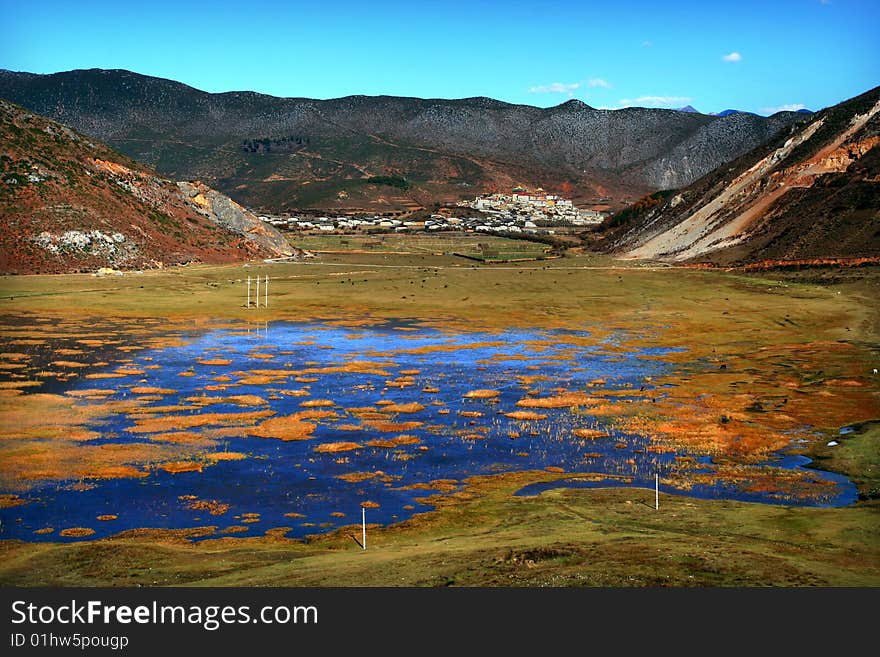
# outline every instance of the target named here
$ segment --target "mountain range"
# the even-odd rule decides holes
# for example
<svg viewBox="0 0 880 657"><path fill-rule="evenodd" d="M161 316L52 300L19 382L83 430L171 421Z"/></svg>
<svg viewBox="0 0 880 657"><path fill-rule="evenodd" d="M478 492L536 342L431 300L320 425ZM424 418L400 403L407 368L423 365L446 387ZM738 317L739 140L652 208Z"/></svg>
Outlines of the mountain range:
<svg viewBox="0 0 880 657"><path fill-rule="evenodd" d="M123 269L152 268L191 262L233 262L252 258L291 255L294 251L281 234L230 199L200 182L174 182L161 177L149 168L68 127L29 112L9 102L0 100L0 249L0 273L51 273L91 271L104 267Z"/></svg>
<svg viewBox="0 0 880 657"><path fill-rule="evenodd" d="M593 243L624 258L663 260L675 262L706 262L725 265L849 259L880 262L880 133L880 86L859 96L809 116L806 123L793 124L774 139L679 190L655 192L604 223L591 237Z"/></svg>
<svg viewBox="0 0 880 657"><path fill-rule="evenodd" d="M199 179L249 207L270 213L306 208L357 211L386 211L460 200L522 184L561 193L584 205L598 203L621 207L650 191L685 186L721 165L744 154L806 118L792 111L764 117L743 113L715 116L671 110L638 108L599 111L576 99L545 109L479 97L455 100L373 96L352 96L329 100L275 97L246 91L212 94L175 82L126 71L93 69L41 75L0 70L0 96L97 139L172 179Z"/></svg>

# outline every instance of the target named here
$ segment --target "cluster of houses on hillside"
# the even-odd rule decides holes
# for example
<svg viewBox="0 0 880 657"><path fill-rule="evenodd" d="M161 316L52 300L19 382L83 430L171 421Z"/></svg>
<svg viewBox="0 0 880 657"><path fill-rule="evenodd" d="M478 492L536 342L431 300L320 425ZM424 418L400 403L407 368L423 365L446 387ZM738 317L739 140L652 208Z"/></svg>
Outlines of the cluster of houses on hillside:
<svg viewBox="0 0 880 657"><path fill-rule="evenodd" d="M602 213L591 210L586 210L575 207L572 201L552 194L547 194L540 188L534 191L529 191L522 187L515 187L510 194L495 194L457 203L461 207L469 207L490 215L496 215L502 218L526 218L539 225L560 225L583 226L599 224L604 218Z"/></svg>
<svg viewBox="0 0 880 657"><path fill-rule="evenodd" d="M557 228L564 226L580 227L601 223L604 217L600 212L577 209L571 201L554 195L545 195L541 189L531 193L520 187L515 187L510 194L496 194L458 203L458 208L478 210L480 216L460 217L435 214L426 219L411 220L378 215L358 217L346 216L329 217L279 216L260 216L262 220L279 228L297 231L315 233L397 232L422 232L453 231L510 234L554 234Z"/></svg>
<svg viewBox="0 0 880 657"><path fill-rule="evenodd" d="M539 226L529 219L487 215L479 217L456 217L436 214L425 220L407 220L377 216L363 218L341 217L284 217L260 216L262 220L282 229L311 233L340 233L347 234L361 232L370 233L403 232L427 232L450 231L509 234L555 234L555 229L545 226Z"/></svg>

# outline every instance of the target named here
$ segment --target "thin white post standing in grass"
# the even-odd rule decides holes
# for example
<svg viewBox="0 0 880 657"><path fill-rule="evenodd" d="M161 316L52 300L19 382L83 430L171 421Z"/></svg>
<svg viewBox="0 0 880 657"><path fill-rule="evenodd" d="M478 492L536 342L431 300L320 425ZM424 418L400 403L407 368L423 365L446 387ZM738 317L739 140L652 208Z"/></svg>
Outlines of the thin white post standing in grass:
<svg viewBox="0 0 880 657"><path fill-rule="evenodd" d="M269 281L269 277L270 276L266 275L265 280L264 291L265 289L265 300L264 307L268 307L268 293Z"/></svg>
<svg viewBox="0 0 880 657"><path fill-rule="evenodd" d="M659 473L655 473L655 510L659 510Z"/></svg>
<svg viewBox="0 0 880 657"><path fill-rule="evenodd" d="M261 277L258 275L256 278L256 295L255 299L256 303L256 307L259 308L260 288L260 281Z"/></svg>
<svg viewBox="0 0 880 657"><path fill-rule="evenodd" d="M362 507L362 546L363 550L366 550L366 534L365 513L365 509L366 508Z"/></svg>
<svg viewBox="0 0 880 657"><path fill-rule="evenodd" d="M247 281L247 308L250 308L250 302L251 282L251 278L249 274Z"/></svg>

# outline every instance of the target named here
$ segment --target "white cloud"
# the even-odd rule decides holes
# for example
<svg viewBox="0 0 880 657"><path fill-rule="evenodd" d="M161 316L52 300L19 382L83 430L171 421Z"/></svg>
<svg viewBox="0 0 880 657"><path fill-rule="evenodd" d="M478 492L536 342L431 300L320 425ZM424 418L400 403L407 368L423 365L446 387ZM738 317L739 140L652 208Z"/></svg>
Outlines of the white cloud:
<svg viewBox="0 0 880 657"><path fill-rule="evenodd" d="M768 115L774 114L778 112L787 111L794 112L802 109L806 109L805 105L801 103L794 104L787 104L779 106L762 108L762 112Z"/></svg>
<svg viewBox="0 0 880 657"><path fill-rule="evenodd" d="M620 99L619 104L624 107L672 107L677 108L687 104L693 99L690 97L668 96L641 96L641 97L630 99Z"/></svg>
<svg viewBox="0 0 880 657"><path fill-rule="evenodd" d="M736 51L731 52L721 57L722 61L733 63L742 61L742 55Z"/></svg>
<svg viewBox="0 0 880 657"><path fill-rule="evenodd" d="M571 96L572 92L580 88L581 84L580 82L553 82L550 84L543 84L529 89L529 94L567 94Z"/></svg>
<svg viewBox="0 0 880 657"><path fill-rule="evenodd" d="M605 80L600 78L594 78L587 81L587 86L593 88L611 88L611 84Z"/></svg>

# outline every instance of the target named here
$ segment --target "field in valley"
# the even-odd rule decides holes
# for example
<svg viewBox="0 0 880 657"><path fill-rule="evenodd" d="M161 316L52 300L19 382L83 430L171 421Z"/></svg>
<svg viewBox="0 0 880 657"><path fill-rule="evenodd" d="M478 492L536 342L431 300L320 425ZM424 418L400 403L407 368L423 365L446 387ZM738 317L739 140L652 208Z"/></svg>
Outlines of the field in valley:
<svg viewBox="0 0 880 657"><path fill-rule="evenodd" d="M542 262L483 264L453 256L441 237L436 245L393 237L370 245L351 237L347 244L297 243L304 248L334 252L304 262L188 267L99 278L87 275L6 277L0 283L0 474L3 528L1 582L8 584L419 585L880 585L880 535L877 470L880 410L878 272L755 275L617 263L604 256L577 254ZM247 277L270 277L269 307L245 308ZM502 252L510 245L486 236L460 246ZM361 503L368 509L368 551L359 547ZM649 487L657 470L663 478L660 511ZM336 485L342 493L321 499L317 488ZM132 499L144 500L140 516L126 508ZM801 467L807 456L823 470Z"/></svg>

